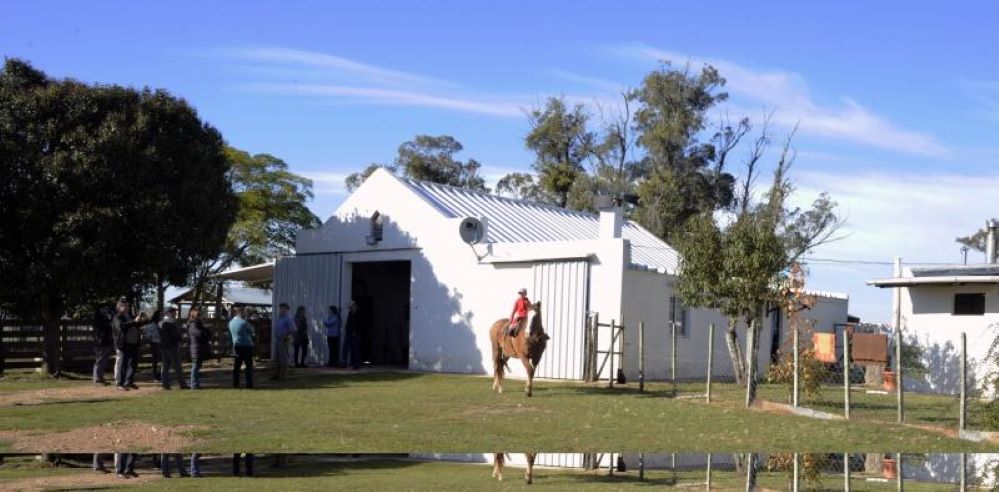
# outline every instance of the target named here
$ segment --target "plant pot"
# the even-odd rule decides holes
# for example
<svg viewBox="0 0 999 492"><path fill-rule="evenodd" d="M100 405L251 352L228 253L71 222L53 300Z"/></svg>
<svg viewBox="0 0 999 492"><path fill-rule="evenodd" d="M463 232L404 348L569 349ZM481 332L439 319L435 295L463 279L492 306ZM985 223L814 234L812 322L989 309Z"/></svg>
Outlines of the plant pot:
<svg viewBox="0 0 999 492"><path fill-rule="evenodd" d="M884 479L892 480L897 478L897 468L895 459L891 458L885 458L883 461L882 470Z"/></svg>
<svg viewBox="0 0 999 492"><path fill-rule="evenodd" d="M883 386L885 390L891 392L896 390L897 386L896 376L894 372L890 370L886 369L883 373Z"/></svg>

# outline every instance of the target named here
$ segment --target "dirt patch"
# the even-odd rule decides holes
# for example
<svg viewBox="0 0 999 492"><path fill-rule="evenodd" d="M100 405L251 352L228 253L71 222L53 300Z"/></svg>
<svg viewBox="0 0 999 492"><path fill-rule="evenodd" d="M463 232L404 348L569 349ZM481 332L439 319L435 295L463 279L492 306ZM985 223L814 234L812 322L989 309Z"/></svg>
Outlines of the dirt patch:
<svg viewBox="0 0 999 492"><path fill-rule="evenodd" d="M145 483L158 478L156 473L140 473L138 478L122 479L117 479L114 474L93 473L95 472L86 472L7 480L0 480L0 486L3 490L16 491L67 490L109 488L126 484L132 484Z"/></svg>
<svg viewBox="0 0 999 492"><path fill-rule="evenodd" d="M19 451L53 453L57 452L74 453L142 451L173 452L188 448L198 443L191 434L200 427L189 425L168 427L133 421L111 423L59 432L17 431L0 431L0 441L9 442L12 449Z"/></svg>
<svg viewBox="0 0 999 492"><path fill-rule="evenodd" d="M508 406L472 406L468 407L459 414L462 416L491 415L506 415L524 413L552 413L551 410L534 407L522 404L518 404L514 407Z"/></svg>
<svg viewBox="0 0 999 492"><path fill-rule="evenodd" d="M56 388L47 388L43 389L0 393L0 407L9 406L22 406L39 405L52 402L75 401L92 401L125 398L152 394L161 390L154 386L148 385L142 386L140 390L123 391L117 390L112 386L75 385L70 387Z"/></svg>

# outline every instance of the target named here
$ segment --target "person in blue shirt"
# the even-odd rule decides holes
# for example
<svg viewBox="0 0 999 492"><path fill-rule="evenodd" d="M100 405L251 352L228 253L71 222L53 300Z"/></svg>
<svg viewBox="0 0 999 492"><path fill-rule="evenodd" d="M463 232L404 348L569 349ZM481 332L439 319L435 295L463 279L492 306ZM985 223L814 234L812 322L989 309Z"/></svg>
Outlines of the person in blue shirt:
<svg viewBox="0 0 999 492"><path fill-rule="evenodd" d="M246 368L246 388L253 388L254 329L251 324L245 320L242 307L237 306L233 309L234 315L228 326L232 339L234 354L233 377L233 388L240 388L240 376L241 368L244 364Z"/></svg>
<svg viewBox="0 0 999 492"><path fill-rule="evenodd" d="M296 329L295 323L289 312L291 307L286 303L279 304L279 315L275 321L274 328L274 333L275 349L274 353L275 365L275 372L271 379L276 380L281 380L287 378L287 369L289 361L289 355L288 344L291 337L294 333Z"/></svg>
<svg viewBox="0 0 999 492"><path fill-rule="evenodd" d="M341 320L338 307L331 304L329 307L329 313L326 319L324 319L323 324L326 329L326 333L328 350L328 359L326 365L328 367L335 367L339 366L339 354L341 327Z"/></svg>

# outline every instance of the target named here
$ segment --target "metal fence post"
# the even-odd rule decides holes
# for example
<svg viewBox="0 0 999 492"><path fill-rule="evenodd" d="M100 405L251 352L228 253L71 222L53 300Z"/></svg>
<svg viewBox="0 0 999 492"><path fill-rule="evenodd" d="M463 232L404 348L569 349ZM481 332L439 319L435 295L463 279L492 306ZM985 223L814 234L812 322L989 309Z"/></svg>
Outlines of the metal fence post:
<svg viewBox="0 0 999 492"><path fill-rule="evenodd" d="M706 490L710 491L712 487L712 460L713 456L712 453L707 453L706 477Z"/></svg>
<svg viewBox="0 0 999 492"><path fill-rule="evenodd" d="M967 398L967 344L966 333L962 331L960 339L961 347L960 372L960 399L959 432L966 430L966 420L967 410L966 406Z"/></svg>
<svg viewBox="0 0 999 492"><path fill-rule="evenodd" d="M706 402L711 403L712 389L713 358L714 350L714 342L715 324L710 322L708 333L708 345L707 364L706 387Z"/></svg>
<svg viewBox="0 0 999 492"><path fill-rule="evenodd" d="M898 423L903 423L905 418L904 411L903 380L903 376L901 356L902 352L902 338L900 325L896 327L895 354L895 372L896 382L897 404L897 419Z"/></svg>
<svg viewBox="0 0 999 492"><path fill-rule="evenodd" d="M903 464L902 459L902 453L896 453L896 488L898 492L903 492L904 490Z"/></svg>
<svg viewBox="0 0 999 492"><path fill-rule="evenodd" d="M792 460L792 492L798 492L799 488L800 474L800 459L798 453L793 453Z"/></svg>
<svg viewBox="0 0 999 492"><path fill-rule="evenodd" d="M639 359L639 392L644 392L645 378L645 356L644 347L645 325L644 320L639 323L638 343Z"/></svg>
<svg viewBox="0 0 999 492"><path fill-rule="evenodd" d="M964 492L967 490L967 453L960 453L960 486L959 491Z"/></svg>
<svg viewBox="0 0 999 492"><path fill-rule="evenodd" d="M848 492L851 490L850 486L851 474L850 472L849 453L844 453L843 457L844 477L844 491Z"/></svg>
<svg viewBox="0 0 999 492"><path fill-rule="evenodd" d="M846 419L850 419L850 409L851 405L850 398L850 345L849 332L845 326L843 329L843 359L842 363L843 371L844 399L844 415Z"/></svg>
<svg viewBox="0 0 999 492"><path fill-rule="evenodd" d="M645 457L644 453L639 453L639 480L644 482L645 474Z"/></svg>
<svg viewBox="0 0 999 492"><path fill-rule="evenodd" d="M799 407L799 395L800 359L799 336L799 331L796 322L793 331L793 372L792 403L793 407Z"/></svg>
<svg viewBox="0 0 999 492"><path fill-rule="evenodd" d="M616 325L615 320L612 319L610 323L610 344L608 356L609 360L608 387L613 389L615 376L614 367L614 363L616 332Z"/></svg>

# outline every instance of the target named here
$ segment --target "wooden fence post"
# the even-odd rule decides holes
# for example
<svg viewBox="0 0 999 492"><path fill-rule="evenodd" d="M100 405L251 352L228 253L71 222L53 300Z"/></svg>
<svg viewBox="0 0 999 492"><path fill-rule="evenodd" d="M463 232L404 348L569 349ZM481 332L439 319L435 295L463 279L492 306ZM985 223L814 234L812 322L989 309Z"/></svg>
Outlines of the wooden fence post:
<svg viewBox="0 0 999 492"><path fill-rule="evenodd" d="M644 320L639 323L638 343L639 359L639 392L644 392L645 378L645 354L644 347L645 325Z"/></svg>
<svg viewBox="0 0 999 492"><path fill-rule="evenodd" d="M711 403L712 389L713 358L714 350L714 341L715 325L713 322L709 324L708 337L707 371L706 378L706 402Z"/></svg>
<svg viewBox="0 0 999 492"><path fill-rule="evenodd" d="M960 404L959 427L959 432L966 430L966 413L967 390L967 342L966 333L962 331L960 339L961 348L960 371Z"/></svg>
<svg viewBox="0 0 999 492"><path fill-rule="evenodd" d="M844 401L844 415L846 419L850 419L850 409L851 405L850 398L850 345L849 333L846 327L843 328L843 359L842 363L843 369Z"/></svg>
<svg viewBox="0 0 999 492"><path fill-rule="evenodd" d="M608 387L613 389L615 376L614 367L614 363L616 332L616 322L612 319L610 323L610 344L608 356L609 360Z"/></svg>
<svg viewBox="0 0 999 492"><path fill-rule="evenodd" d="M800 351L799 332L797 323L794 323L793 336L793 382L792 407L799 407L800 381Z"/></svg>

